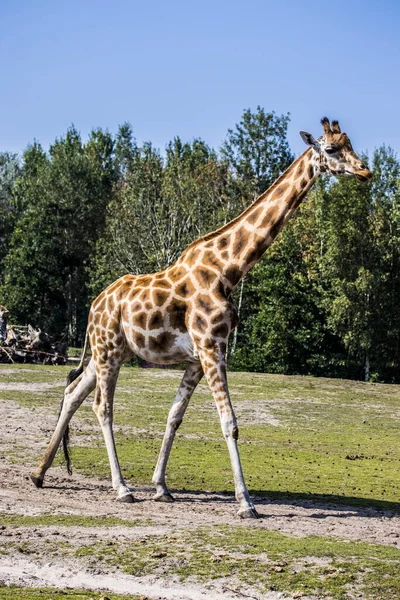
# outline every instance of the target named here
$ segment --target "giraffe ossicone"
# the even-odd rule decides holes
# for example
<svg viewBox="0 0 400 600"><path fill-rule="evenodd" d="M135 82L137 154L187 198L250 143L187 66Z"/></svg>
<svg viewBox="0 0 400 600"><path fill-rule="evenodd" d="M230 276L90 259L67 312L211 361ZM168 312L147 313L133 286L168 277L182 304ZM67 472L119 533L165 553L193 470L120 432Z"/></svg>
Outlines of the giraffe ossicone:
<svg viewBox="0 0 400 600"><path fill-rule="evenodd" d="M235 287L262 256L300 204L320 173L354 176L363 181L370 179L372 174L353 150L348 136L341 132L338 122L323 118L324 135L317 139L307 132L299 132L309 148L250 206L230 223L190 244L175 263L163 271L148 275L125 275L106 288L93 302L90 310L85 345L79 367L70 373L57 425L49 445L32 479L37 487L42 487L45 473L52 463L61 440L66 441L69 421L86 397L95 389L93 407L103 432L111 468L112 483L120 501L133 502L133 497L123 478L118 460L112 427L114 391L121 365L134 355L157 364L188 363L169 414L165 433L153 480L156 489L155 500L168 502L173 500L165 481L166 467L175 434L182 420L191 396L204 374L215 401L231 461L240 516L250 518L258 516L245 484L237 445L238 427L228 390L226 364L226 354L229 335L237 325L237 313L230 296ZM92 350L92 359L84 370L84 359L89 342ZM68 469L69 459L65 445Z"/></svg>

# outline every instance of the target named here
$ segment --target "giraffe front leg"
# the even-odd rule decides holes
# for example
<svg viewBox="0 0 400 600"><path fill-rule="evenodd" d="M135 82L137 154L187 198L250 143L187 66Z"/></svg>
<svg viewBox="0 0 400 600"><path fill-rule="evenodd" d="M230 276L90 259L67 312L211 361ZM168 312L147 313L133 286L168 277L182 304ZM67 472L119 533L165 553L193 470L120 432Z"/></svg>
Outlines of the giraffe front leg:
<svg viewBox="0 0 400 600"><path fill-rule="evenodd" d="M196 387L203 375L203 370L201 364L189 364L184 374L168 416L167 424L159 456L152 480L156 487L156 493L153 499L159 501L170 502L174 500L165 482L166 467L176 432L181 423L190 399Z"/></svg>
<svg viewBox="0 0 400 600"><path fill-rule="evenodd" d="M122 475L117 455L113 430L113 401L118 371L111 373L105 373L104 377L100 377L93 404L93 409L99 421L104 437L109 460L112 477L112 483L113 489L117 491L117 500L121 502L133 503L134 499L129 489L126 485Z"/></svg>
<svg viewBox="0 0 400 600"><path fill-rule="evenodd" d="M250 498L244 479L237 443L238 435L238 428L236 419L230 399L227 382L226 368L225 343L221 344L217 343L210 348L206 348L199 350L199 355L204 371L206 377L214 398L219 414L222 431L227 443L234 477L236 498L240 505L240 507L237 514L242 518L257 518L258 514Z"/></svg>

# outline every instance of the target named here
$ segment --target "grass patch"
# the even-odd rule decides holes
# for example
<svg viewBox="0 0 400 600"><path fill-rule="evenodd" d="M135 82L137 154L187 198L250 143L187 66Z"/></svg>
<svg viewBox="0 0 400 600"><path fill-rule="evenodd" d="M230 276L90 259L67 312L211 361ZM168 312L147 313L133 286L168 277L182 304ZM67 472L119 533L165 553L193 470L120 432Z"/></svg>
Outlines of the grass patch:
<svg viewBox="0 0 400 600"><path fill-rule="evenodd" d="M116 526L131 527L142 526L149 523L144 520L126 520L114 517L101 516L97 517L92 516L64 514L54 515L47 514L35 516L30 516L11 514L0 513L0 525L5 526L21 527L38 526L52 526L75 527L118 527Z"/></svg>
<svg viewBox="0 0 400 600"><path fill-rule="evenodd" d="M40 541L48 553L58 557L67 556L79 558L83 568L87 565L95 565L105 570L112 567L117 567L126 573L138 577L153 575L168 579L172 577L181 581L196 581L202 583L217 581L233 586L237 591L246 590L246 585L262 594L270 590L292 594L300 591L305 595L316 595L318 599L345 600L359 596L366 600L392 600L400 597L400 551L391 547L359 542L350 542L324 537L313 536L294 538L273 532L241 526L237 527L205 527L177 532L169 536L151 535L127 542L115 541L105 541L85 544L77 549L66 543L61 544L51 540ZM43 551L36 540L8 545L7 551L41 556Z"/></svg>
<svg viewBox="0 0 400 600"><path fill-rule="evenodd" d="M230 388L240 430L239 444L246 480L253 494L283 500L310 499L400 511L399 474L400 386L325 379L244 373L230 373ZM139 540L86 543L80 547L45 536L26 541L12 541L4 536L0 553L26 553L38 558L45 552L53 556L79 556L85 564L103 563L105 569L116 566L136 576L151 574L203 582L229 578L229 587L249 585L263 592L273 589L288 593L301 592L335 600L346 600L358 595L366 600L393 600L400 597L400 551L392 547L320 537L295 538L238 524L237 526L193 529L174 532L171 536L147 535ZM169 410L182 374L178 371L130 369L121 370L115 401L116 442L123 472L130 484L149 485L158 454ZM168 468L168 483L173 490L203 490L233 492L232 472L213 401L206 385L202 383L193 397L173 448ZM32 413L31 428L36 427L35 413L46 411L56 419L62 386L40 390L40 383L63 383L70 367L44 367L33 365L7 365L0 369L0 382L35 384L32 390L0 390L0 400L17 402ZM110 477L108 460L100 430L89 403L85 403L72 420L72 459L76 470L91 476ZM0 515L0 523L8 527L63 526L100 527L147 525L111 517L89 517L74 515L43 515L35 517ZM8 588L0 588L0 598L85 598L102 597L96 593ZM16 430L16 438L6 457L27 465L25 437ZM43 451L51 434L43 441ZM107 594L112 599L123 597Z"/></svg>
<svg viewBox="0 0 400 600"><path fill-rule="evenodd" d="M230 388L240 430L239 445L247 484L253 494L279 498L283 496L297 498L311 497L342 503L399 509L400 489L398 471L400 448L398 441L400 426L400 386L318 378L240 373L230 373ZM151 369L126 368L121 370L115 401L115 424L117 448L124 475L131 484L149 485L157 459L169 409L182 374L178 371ZM186 490L233 491L232 473L225 443L222 436L214 404L207 386L202 382L195 393L174 444L168 468L168 481L171 489ZM108 461L100 429L90 406L86 403L77 413L72 422L72 457L75 468L83 473L103 477L110 477ZM8 365L4 375L0 372L0 381L29 382L34 383L64 381L70 367L54 367ZM0 391L0 399L16 401L33 411L47 409L56 416L62 388L42 391ZM26 457L16 441L13 452L15 461L23 461ZM90 425L90 436L85 429L85 425ZM44 450L49 439L43 439Z"/></svg>
<svg viewBox="0 0 400 600"><path fill-rule="evenodd" d="M146 539L146 544L131 543L124 547L111 547L104 544L89 546L76 552L78 556L92 556L111 565L119 565L127 573L138 576L161 572L166 576L178 576L180 580L194 579L204 582L224 578L234 579L239 586L248 585L262 593L272 589L281 592L313 594L320 598L331 598L335 600L350 598L350 591L355 589L365 598L379 598L383 600L391 600L400 596L400 551L393 548L358 542L349 542L321 537L292 538L277 533L244 527L236 528L219 527L211 529L206 528L188 533L182 532L166 539L154 536Z"/></svg>
<svg viewBox="0 0 400 600"><path fill-rule="evenodd" d="M126 595L118 595L107 593L106 594L97 592L73 590L59 590L48 588L26 588L14 586L4 586L0 580L0 600L81 600L100 600L105 597L105 596L111 600L125 600L140 599L140 596Z"/></svg>

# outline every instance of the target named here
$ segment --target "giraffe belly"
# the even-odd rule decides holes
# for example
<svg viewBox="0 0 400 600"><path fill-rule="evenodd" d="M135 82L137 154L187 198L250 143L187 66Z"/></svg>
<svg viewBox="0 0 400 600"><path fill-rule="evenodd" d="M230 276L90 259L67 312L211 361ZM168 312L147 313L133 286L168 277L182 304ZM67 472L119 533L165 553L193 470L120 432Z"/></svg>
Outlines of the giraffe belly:
<svg viewBox="0 0 400 600"><path fill-rule="evenodd" d="M178 330L167 329L161 329L154 331L137 330L136 328L130 328L125 334L128 345L132 352L142 359L158 364L173 364L189 360L189 361L197 362L199 358L195 355L193 343L187 331L183 332Z"/></svg>

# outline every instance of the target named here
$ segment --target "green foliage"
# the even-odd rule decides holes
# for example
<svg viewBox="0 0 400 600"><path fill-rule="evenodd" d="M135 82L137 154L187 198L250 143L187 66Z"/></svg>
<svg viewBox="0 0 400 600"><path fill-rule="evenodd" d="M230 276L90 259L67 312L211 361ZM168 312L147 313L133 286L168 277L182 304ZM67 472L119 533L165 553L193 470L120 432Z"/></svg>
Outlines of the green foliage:
<svg viewBox="0 0 400 600"><path fill-rule="evenodd" d="M116 278L128 272L139 273L159 271L174 262L190 242L229 221L241 212L285 170L293 159L287 140L288 115L279 116L258 106L255 111L245 110L238 124L229 131L218 153L198 138L187 144L177 137L167 145L164 155L149 143L138 146L128 122L120 126L115 136L100 129L93 131L85 144L73 126L45 152L36 142L25 151L22 161L10 153L0 154L0 302L10 308L12 321L40 326L59 338L63 334L72 346L83 342L89 302ZM382 145L371 157L374 179L367 186L352 179L320 180L271 248L233 294L241 320L230 347L231 368L284 373L311 373L397 382L400 356L400 162L392 150Z"/></svg>
<svg viewBox="0 0 400 600"><path fill-rule="evenodd" d="M319 284L323 291L322 296L327 326L344 347L347 374L353 377L368 379L370 375L378 379L393 380L398 370L399 317L400 313L395 299L400 291L399 264L400 223L399 216L399 164L392 151L383 147L374 153L372 164L374 179L370 185L363 185L352 179L342 179L327 186L318 186L314 196L317 218L317 229L315 233L319 237L321 252L316 262L320 273Z"/></svg>
<svg viewBox="0 0 400 600"><path fill-rule="evenodd" d="M250 275L246 285L247 298L242 311L242 325L239 330L237 347L231 362L233 368L286 373L312 373L363 379L398 381L400 326L400 307L397 301L400 291L400 221L399 217L400 165L392 150L383 147L375 151L372 161L374 180L366 186L349 177L331 181L320 179L295 216Z"/></svg>
<svg viewBox="0 0 400 600"><path fill-rule="evenodd" d="M124 155L123 180L116 191L107 211L107 224L104 234L97 244L96 257L91 274L91 288L94 296L117 277L127 272L140 273L161 270L173 263L189 243L220 224L226 198L225 187L226 171L213 151L202 140L194 140L190 145L176 138L167 146L165 159L147 142L139 149L133 140L125 141L125 150L119 153Z"/></svg>
<svg viewBox="0 0 400 600"><path fill-rule="evenodd" d="M19 208L12 193L16 181L22 172L21 164L17 155L6 152L0 153L0 285L2 280L2 262L8 251L11 237L18 216Z"/></svg>
<svg viewBox="0 0 400 600"><path fill-rule="evenodd" d="M276 116L274 112L268 113L259 105L254 113L249 109L245 110L240 121L233 130L229 130L221 149L221 155L228 169L229 176L227 182L229 200L225 217L226 222L238 214L245 208L260 194L265 191L290 164L293 160L287 140L287 130L289 115ZM234 332L231 348L232 367L260 370L262 361L256 360L258 340L261 333L258 326L250 322L255 311L258 311L265 298L264 279L265 274L262 269L256 268L251 271L244 282L242 281L236 293L239 320L245 325Z"/></svg>
<svg viewBox="0 0 400 600"><path fill-rule="evenodd" d="M45 328L52 334L64 333L72 343L76 342L86 327L87 303L86 264L94 250L94 244L104 225L104 214L111 195L116 176L113 161L113 142L110 135L99 130L92 132L88 143L84 146L77 131L71 126L64 138L59 139L51 146L48 156L36 142L24 154L24 173L16 182L13 193L22 209L13 231L7 256L4 261L4 280L2 288L2 296L14 319L20 323L31 323Z"/></svg>
<svg viewBox="0 0 400 600"><path fill-rule="evenodd" d="M274 112L268 113L259 105L254 113L249 109L245 110L239 123L232 129L228 130L227 139L222 143L221 154L233 172L232 186L235 188L236 194L244 198L254 198L266 190L285 169L289 166L293 159L287 140L287 128L289 120L289 115L276 116Z"/></svg>
<svg viewBox="0 0 400 600"><path fill-rule="evenodd" d="M329 370L324 353L328 335L319 303L320 299L319 291L315 289L313 279L303 255L302 240L300 236L302 227L309 225L299 218L294 225L284 231L279 241L256 266L248 282L246 291L248 295L247 310L240 336L237 350L232 361L232 367L277 373L306 373L323 374Z"/></svg>

